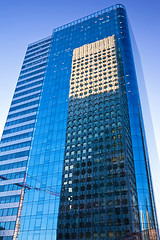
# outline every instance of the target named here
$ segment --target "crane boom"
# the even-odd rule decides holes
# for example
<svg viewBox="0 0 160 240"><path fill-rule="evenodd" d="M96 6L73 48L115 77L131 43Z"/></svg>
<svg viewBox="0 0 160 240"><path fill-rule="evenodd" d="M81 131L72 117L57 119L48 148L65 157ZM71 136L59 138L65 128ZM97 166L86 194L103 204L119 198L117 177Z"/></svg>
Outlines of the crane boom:
<svg viewBox="0 0 160 240"><path fill-rule="evenodd" d="M26 177L27 173L25 173L24 176L23 183L12 183L17 186L22 187L21 191L20 200L18 208L18 211L16 221L14 233L13 238L13 240L19 239L18 238L20 232L21 218L23 203L25 191L26 189L29 190L34 189L38 191L43 191L51 195L59 197L61 195L58 192L51 190L47 188L39 188L31 186L27 184L26 183ZM5 180L9 180L8 178L1 175L0 174L0 179ZM35 179L33 180L40 182L42 184L39 180Z"/></svg>

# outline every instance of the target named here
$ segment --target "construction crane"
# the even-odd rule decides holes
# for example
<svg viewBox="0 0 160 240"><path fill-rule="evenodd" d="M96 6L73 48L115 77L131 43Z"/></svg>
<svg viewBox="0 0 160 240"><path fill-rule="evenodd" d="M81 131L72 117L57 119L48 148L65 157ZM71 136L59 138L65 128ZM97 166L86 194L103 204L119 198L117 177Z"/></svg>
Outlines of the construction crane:
<svg viewBox="0 0 160 240"><path fill-rule="evenodd" d="M24 196L26 188L28 190L29 190L33 189L39 191L43 191L51 195L59 197L60 195L59 193L50 188L41 188L41 187L39 188L31 186L27 184L26 183L26 175L27 175L40 183L43 184L42 182L41 182L37 179L35 179L27 174L26 172L24 175L23 183L15 183L13 184L21 187L22 187L20 198L20 202L19 203L17 216L16 220L15 229L13 237L13 240L19 239L18 238L20 231L21 221L21 217L22 211ZM1 175L0 174L0 179L5 180L9 180L9 179Z"/></svg>
<svg viewBox="0 0 160 240"><path fill-rule="evenodd" d="M25 173L23 182L22 184L20 183L15 183L13 184L19 186L23 188L23 187L28 190L34 189L39 191L43 191L51 195L58 196L60 195L58 192L54 191L50 188L39 188L31 186L27 184L26 183L26 175L27 175L32 178L31 176ZM0 175L0 179L5 180L11 180L7 178ZM38 180L33 178L34 180L40 182L38 183L44 184Z"/></svg>

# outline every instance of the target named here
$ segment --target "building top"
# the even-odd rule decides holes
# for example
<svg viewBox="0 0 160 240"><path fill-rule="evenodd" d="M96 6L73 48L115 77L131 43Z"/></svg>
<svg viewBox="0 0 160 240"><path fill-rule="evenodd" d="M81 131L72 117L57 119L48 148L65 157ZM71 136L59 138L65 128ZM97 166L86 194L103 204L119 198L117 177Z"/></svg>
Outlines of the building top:
<svg viewBox="0 0 160 240"><path fill-rule="evenodd" d="M122 8L125 9L125 6L122 4L116 4L112 6L96 12L89 15L81 18L77 20L71 22L61 26L54 29L53 30L53 35L56 32L60 31L64 29L72 26L78 24L76 23L81 23L87 20L98 16L104 13L108 12L112 10L114 10L118 8ZM32 43L28 45L28 47L33 46L31 45L37 44L43 41L45 41L51 38L51 36L44 38L38 41Z"/></svg>
<svg viewBox="0 0 160 240"><path fill-rule="evenodd" d="M112 10L114 10L118 8L122 8L125 9L125 6L121 4L118 4L114 5L110 7L104 9L91 14L87 16L81 18L77 20L71 22L67 24L61 26L54 29L53 30L53 35L56 31L57 32L64 29L72 26L78 24L76 23L81 23L87 20L98 16L104 13L108 12Z"/></svg>
<svg viewBox="0 0 160 240"><path fill-rule="evenodd" d="M28 43L28 48L33 47L33 45L38 45L36 44L43 42L44 40L44 42L52 39L50 38L53 36L50 36L42 39L29 44Z"/></svg>

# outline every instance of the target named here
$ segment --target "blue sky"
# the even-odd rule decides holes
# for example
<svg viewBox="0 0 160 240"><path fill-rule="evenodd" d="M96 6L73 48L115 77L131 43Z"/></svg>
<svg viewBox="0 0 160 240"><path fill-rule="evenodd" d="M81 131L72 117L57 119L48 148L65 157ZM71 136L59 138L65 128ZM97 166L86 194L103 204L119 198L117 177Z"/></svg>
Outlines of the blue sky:
<svg viewBox="0 0 160 240"><path fill-rule="evenodd" d="M0 138L2 133L5 122L18 77L25 53L28 44L51 35L53 28L60 26L66 23L82 17L91 13L113 5L117 3L121 3L125 5L127 9L128 15L137 44L141 58L144 75L150 108L158 151L160 157L160 126L159 122L160 116L159 106L160 102L160 67L159 63L160 53L160 49L159 45L160 41L160 33L159 29L160 23L160 13L159 15L160 4L160 0L121 0L121 2L113 0L82 0L80 1L74 0L6 0L0 2L0 28L1 32L0 43L0 55L1 53L0 62ZM159 159L153 159L153 165L152 170L153 180L158 211L158 217L160 223L160 174Z"/></svg>

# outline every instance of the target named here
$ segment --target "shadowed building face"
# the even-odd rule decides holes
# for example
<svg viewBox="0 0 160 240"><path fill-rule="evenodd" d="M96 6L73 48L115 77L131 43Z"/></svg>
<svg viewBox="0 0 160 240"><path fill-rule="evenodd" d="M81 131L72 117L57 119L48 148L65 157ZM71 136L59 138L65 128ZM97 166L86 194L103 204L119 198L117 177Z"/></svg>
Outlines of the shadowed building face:
<svg viewBox="0 0 160 240"><path fill-rule="evenodd" d="M58 239L94 239L98 238L107 239L117 239L129 232L135 232L140 231L140 224L139 220L134 163L133 162L133 154L131 142L131 132L128 124L129 120L126 92L124 85L124 74L120 54L116 45L115 35L95 42L78 48L73 51L72 66L72 70L70 82L70 88L66 140L64 170L59 213L58 230Z"/></svg>

